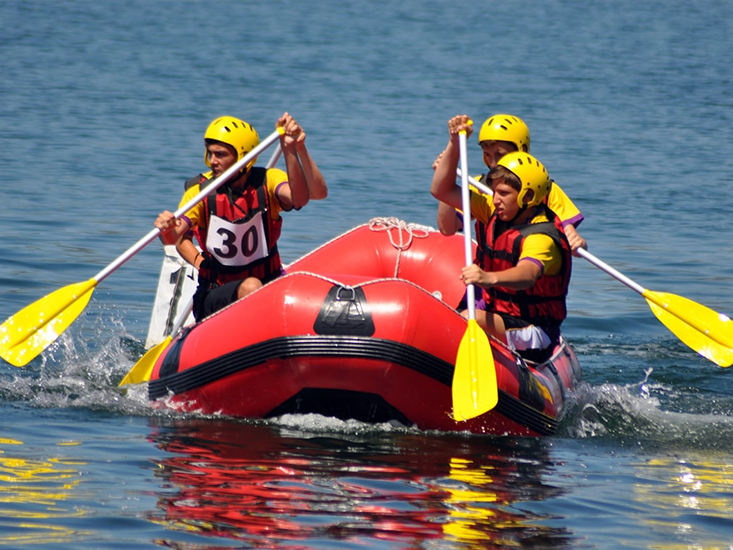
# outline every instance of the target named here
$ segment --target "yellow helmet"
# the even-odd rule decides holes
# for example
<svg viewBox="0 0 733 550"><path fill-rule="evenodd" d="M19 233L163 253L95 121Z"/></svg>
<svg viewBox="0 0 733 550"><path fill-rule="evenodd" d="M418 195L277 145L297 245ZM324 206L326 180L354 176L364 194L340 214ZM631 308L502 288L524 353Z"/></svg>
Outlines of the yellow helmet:
<svg viewBox="0 0 733 550"><path fill-rule="evenodd" d="M480 128L478 139L479 143L486 140L511 142L516 146L518 151L530 152L530 135L528 126L518 117L508 114L496 114L487 119Z"/></svg>
<svg viewBox="0 0 733 550"><path fill-rule="evenodd" d="M204 137L205 141L209 139L224 143L234 148L237 155L237 160L241 160L242 158L259 144L260 140L256 130L248 123L240 119L229 116L224 116L214 120L207 128ZM249 162L245 168L247 170L256 162L256 158ZM208 150L205 150L205 163L209 166Z"/></svg>
<svg viewBox="0 0 733 550"><path fill-rule="evenodd" d="M518 177L521 183L521 187L517 199L520 208L536 206L542 203L550 191L551 181L546 169L536 158L525 152L513 152L506 155L499 160L498 166L502 166L509 170ZM525 198L531 189L533 192L533 196L525 202Z"/></svg>

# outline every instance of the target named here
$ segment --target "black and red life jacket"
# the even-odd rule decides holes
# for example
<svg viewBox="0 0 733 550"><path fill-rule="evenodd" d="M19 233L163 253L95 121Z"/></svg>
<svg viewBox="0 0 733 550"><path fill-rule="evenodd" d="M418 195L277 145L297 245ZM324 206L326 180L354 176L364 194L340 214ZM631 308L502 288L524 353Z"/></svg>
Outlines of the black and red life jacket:
<svg viewBox="0 0 733 550"><path fill-rule="evenodd" d="M500 314L506 314L524 319L538 326L558 327L567 316L566 301L572 266L571 249L558 218L552 211L542 205L549 221L532 224L508 227L495 215L491 217L486 228L486 238L482 242L483 262L481 266L484 271L501 271L517 266L525 237L534 234L545 234L552 238L562 253L562 267L557 275L541 275L532 287L524 290L516 290L503 287L493 287L484 291L487 309Z"/></svg>
<svg viewBox="0 0 733 550"><path fill-rule="evenodd" d="M203 200L205 216L203 226L194 228L194 234L201 246L206 268L200 270L199 278L219 285L249 277L255 277L266 282L282 273L282 264L277 245L282 226L282 217L273 220L270 215L270 199L267 187L267 172L265 168L254 167L250 170L245 187L241 189L234 189L225 184ZM207 180L202 174L198 182L203 188Z"/></svg>

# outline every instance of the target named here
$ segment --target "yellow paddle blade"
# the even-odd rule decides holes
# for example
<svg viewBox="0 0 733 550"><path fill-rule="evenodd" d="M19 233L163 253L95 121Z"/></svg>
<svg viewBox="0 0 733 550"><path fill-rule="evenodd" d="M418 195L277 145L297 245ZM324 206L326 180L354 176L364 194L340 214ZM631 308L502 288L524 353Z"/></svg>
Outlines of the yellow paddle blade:
<svg viewBox="0 0 733 550"><path fill-rule="evenodd" d="M17 367L25 366L60 336L85 308L98 281L93 278L61 288L29 305L5 321L0 327L0 356L9 363Z"/></svg>
<svg viewBox="0 0 733 550"><path fill-rule="evenodd" d="M454 419L460 421L467 420L488 412L496 406L498 399L497 377L490 344L487 335L474 319L469 319L467 329L460 343L455 366L452 388Z"/></svg>
<svg viewBox="0 0 733 550"><path fill-rule="evenodd" d="M133 367L127 374L120 383L119 387L129 384L136 384L149 381L151 375L157 360L161 354L168 346L173 338L169 335L163 341L146 352L143 356Z"/></svg>
<svg viewBox="0 0 733 550"><path fill-rule="evenodd" d="M672 294L651 291L645 290L643 294L657 318L684 343L704 357L722 367L727 367L733 364L733 321L725 315L719 313L689 299Z"/></svg>

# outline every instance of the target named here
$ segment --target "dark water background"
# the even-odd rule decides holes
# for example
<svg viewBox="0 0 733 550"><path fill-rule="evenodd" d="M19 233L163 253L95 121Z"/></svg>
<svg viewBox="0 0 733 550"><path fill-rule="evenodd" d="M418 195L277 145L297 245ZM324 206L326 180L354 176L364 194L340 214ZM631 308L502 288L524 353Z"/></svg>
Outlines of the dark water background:
<svg viewBox="0 0 733 550"><path fill-rule="evenodd" d="M176 208L184 181L202 169L202 132L213 117L228 113L246 119L268 136L281 112L290 111L307 130L309 149L329 181L330 198L286 217L281 250L287 262L373 216L389 216L434 226L436 203L429 195L430 165L447 140L447 119L463 112L480 121L499 111L522 116L532 130L532 150L587 216L580 229L593 253L647 288L685 296L722 312L733 314L730 220L733 182L733 101L731 97L733 4L723 1L487 1L319 2L6 0L0 4L0 164L5 174L0 219L0 319L67 283L89 279L149 231L159 210ZM433 433L393 426L368 426L316 417L287 417L259 424L150 411L143 387L120 392L116 385L142 353L162 255L156 241L101 284L85 312L54 346L24 369L0 364L0 545L16 548L441 548L580 548L731 549L733 499L733 374L695 355L657 321L641 297L582 260L576 261L565 332L579 355L586 377L556 438L522 440ZM480 172L481 152L472 140L468 165Z"/></svg>

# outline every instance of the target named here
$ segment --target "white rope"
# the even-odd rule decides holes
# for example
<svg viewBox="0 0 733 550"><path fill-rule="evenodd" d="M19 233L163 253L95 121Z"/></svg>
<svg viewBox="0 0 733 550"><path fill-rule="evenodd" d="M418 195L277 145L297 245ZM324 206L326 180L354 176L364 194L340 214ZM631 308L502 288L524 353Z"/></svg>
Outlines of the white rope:
<svg viewBox="0 0 733 550"><path fill-rule="evenodd" d="M407 223L394 217L378 217L370 219L369 224L370 230L380 232L387 231L391 245L399 251L395 268L394 277L398 278L399 269L402 251L409 249L412 244L414 238L427 238L433 229L427 226L413 223ZM398 235L396 240L393 232L396 228Z"/></svg>

